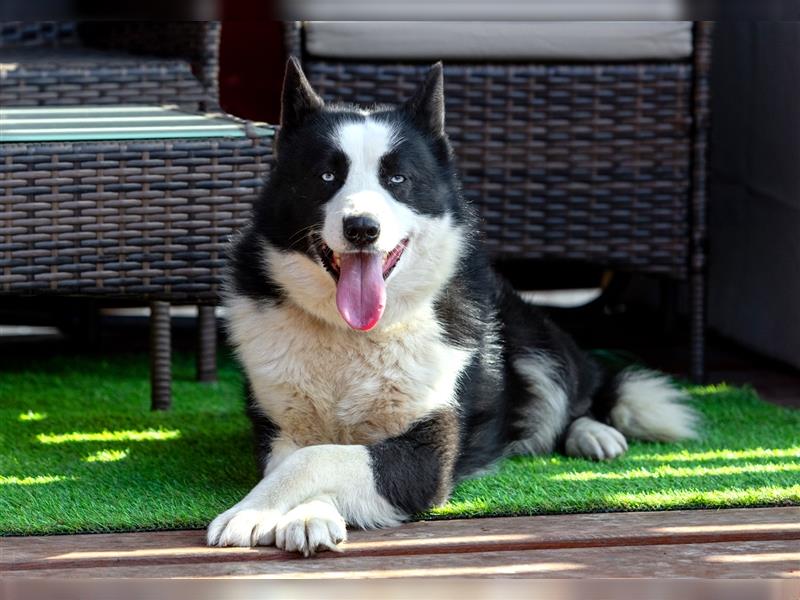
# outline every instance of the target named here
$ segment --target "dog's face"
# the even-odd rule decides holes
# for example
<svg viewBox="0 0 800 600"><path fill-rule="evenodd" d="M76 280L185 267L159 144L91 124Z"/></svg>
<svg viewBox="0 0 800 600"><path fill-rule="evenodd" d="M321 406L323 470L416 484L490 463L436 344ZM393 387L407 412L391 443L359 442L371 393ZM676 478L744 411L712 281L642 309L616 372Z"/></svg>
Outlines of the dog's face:
<svg viewBox="0 0 800 600"><path fill-rule="evenodd" d="M453 272L462 238L460 225L464 209L453 172L452 153L445 135L441 65L435 65L414 97L398 108L357 109L352 107L326 106L310 87L297 62L289 60L284 84L281 129L276 147L277 160L265 201L274 205L266 211L273 223L261 222L268 233L267 258L271 274L292 300L308 311L328 321L365 331L407 318L431 300Z"/></svg>

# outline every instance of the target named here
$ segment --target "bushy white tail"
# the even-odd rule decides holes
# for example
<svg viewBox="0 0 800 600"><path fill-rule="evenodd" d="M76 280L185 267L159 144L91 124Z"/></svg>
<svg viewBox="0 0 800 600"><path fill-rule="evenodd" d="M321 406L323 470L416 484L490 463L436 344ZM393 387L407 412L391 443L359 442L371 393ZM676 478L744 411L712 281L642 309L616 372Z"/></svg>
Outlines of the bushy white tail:
<svg viewBox="0 0 800 600"><path fill-rule="evenodd" d="M650 371L638 369L626 369L617 376L617 402L609 414L613 426L627 436L633 438L652 441L674 441L697 438L699 434L700 417L694 410L685 404L686 395L674 386L666 376Z"/></svg>

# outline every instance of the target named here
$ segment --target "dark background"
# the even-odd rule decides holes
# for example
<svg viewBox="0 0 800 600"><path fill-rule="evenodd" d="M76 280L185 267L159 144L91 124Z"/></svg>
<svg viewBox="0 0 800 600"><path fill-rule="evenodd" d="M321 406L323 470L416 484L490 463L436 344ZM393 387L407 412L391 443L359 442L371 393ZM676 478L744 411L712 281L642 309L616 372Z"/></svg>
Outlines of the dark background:
<svg viewBox="0 0 800 600"><path fill-rule="evenodd" d="M278 21L263 19L238 19L223 20L220 53L220 74L219 78L221 102L223 109L234 115L251 120L278 123L280 114L280 91L285 61L281 25Z"/></svg>

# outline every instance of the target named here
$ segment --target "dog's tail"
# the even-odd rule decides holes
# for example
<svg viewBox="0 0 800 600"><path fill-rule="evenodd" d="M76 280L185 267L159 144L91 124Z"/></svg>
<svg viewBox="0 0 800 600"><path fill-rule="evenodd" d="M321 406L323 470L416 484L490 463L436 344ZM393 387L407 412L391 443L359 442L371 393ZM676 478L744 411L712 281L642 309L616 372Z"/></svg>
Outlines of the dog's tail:
<svg viewBox="0 0 800 600"><path fill-rule="evenodd" d="M612 397L609 419L612 425L627 437L651 441L674 441L698 438L701 420L699 414L686 403L688 397L664 375L651 371L635 368L627 368L614 375L611 384Z"/></svg>

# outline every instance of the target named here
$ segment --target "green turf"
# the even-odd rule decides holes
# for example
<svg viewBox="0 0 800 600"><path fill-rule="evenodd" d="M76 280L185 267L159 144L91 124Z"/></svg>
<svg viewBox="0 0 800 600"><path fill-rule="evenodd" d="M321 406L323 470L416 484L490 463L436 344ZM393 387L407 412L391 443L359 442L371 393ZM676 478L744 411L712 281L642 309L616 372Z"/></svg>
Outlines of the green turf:
<svg viewBox="0 0 800 600"><path fill-rule="evenodd" d="M200 527L242 497L257 480L248 422L242 412L241 376L231 359L222 359L219 384L194 383L193 366L188 356L176 356L174 371L174 409L168 413L150 413L146 356L134 355L101 360L78 356L45 359L34 362L6 361L0 369L0 534L20 534ZM706 438L701 442L678 444L633 443L625 458L603 464L557 456L507 459L494 474L459 485L450 503L427 516L431 518L561 512L800 504L800 413L761 402L751 390L718 386L689 388L696 404L706 417Z"/></svg>

